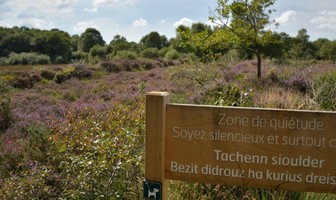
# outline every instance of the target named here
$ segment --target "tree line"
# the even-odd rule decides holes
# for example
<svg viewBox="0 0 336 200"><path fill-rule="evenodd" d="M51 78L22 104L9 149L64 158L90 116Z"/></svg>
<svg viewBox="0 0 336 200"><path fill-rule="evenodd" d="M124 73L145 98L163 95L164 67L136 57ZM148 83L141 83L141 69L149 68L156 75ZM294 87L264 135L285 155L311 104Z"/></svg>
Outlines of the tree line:
<svg viewBox="0 0 336 200"><path fill-rule="evenodd" d="M27 64L42 64L51 63L55 64L68 63L81 60L87 61L91 60L96 61L111 59L121 54L126 54L128 58L141 57L145 57L155 59L161 57L166 57L172 59L180 58L182 56L194 59L198 59L204 62L216 60L227 54L232 54L232 52L241 59L252 59L255 55L251 49L240 46L235 42L226 30L221 27L213 27L203 23L195 23L190 27L182 25L176 28L176 37L172 38L168 40L166 36L154 31L142 37L139 43L130 42L123 36L117 35L107 44L99 31L93 28L89 28L79 35L72 35L59 29L45 30L23 27L14 27L10 28L0 27L0 64L4 65ZM315 41L309 41L310 37L306 29L300 29L295 37L291 37L287 33L269 32L258 50L263 58L275 59L281 62L287 59L299 59L336 60L336 41L323 38L318 39ZM251 45L246 42L245 45Z"/></svg>

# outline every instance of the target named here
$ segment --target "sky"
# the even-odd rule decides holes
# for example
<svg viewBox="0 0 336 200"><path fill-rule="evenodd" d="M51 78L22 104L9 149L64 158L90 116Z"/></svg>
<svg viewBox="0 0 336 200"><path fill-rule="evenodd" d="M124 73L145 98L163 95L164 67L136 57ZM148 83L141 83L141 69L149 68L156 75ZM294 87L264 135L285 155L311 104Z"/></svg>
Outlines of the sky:
<svg viewBox="0 0 336 200"><path fill-rule="evenodd" d="M109 43L115 35L120 35L125 37L129 41L139 42L141 38L152 31L156 31L165 36L169 39L176 36L176 27L181 24L189 26L194 22L209 23L208 18L211 12L216 6L216 0L0 0L0 26L4 27L23 26L34 28L49 30L55 28L65 31L72 35L76 34L80 35L89 27L97 29L103 37L106 43ZM271 19L279 23L278 29L271 28L277 32L285 32L294 37L300 29L306 28L311 41L321 38L336 39L336 0L277 0L272 7L277 11L271 14Z"/></svg>

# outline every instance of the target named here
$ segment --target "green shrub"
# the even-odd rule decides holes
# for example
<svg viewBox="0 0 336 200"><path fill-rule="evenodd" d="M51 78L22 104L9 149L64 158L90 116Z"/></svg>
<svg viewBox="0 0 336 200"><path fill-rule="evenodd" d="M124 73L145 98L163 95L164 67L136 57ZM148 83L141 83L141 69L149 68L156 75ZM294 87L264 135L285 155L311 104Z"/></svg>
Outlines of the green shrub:
<svg viewBox="0 0 336 200"><path fill-rule="evenodd" d="M49 132L46 126L42 125L35 124L31 124L24 128L27 135L27 138L24 147L23 154L23 158L26 162L35 161L44 162L48 155L48 151L51 145L51 144L48 138L49 138Z"/></svg>
<svg viewBox="0 0 336 200"><path fill-rule="evenodd" d="M72 58L71 56L72 61L78 61L76 62L81 61L87 61L89 56L89 54L82 51L76 51L72 53Z"/></svg>
<svg viewBox="0 0 336 200"><path fill-rule="evenodd" d="M220 84L214 88L210 88L204 92L204 96L206 103L211 104L213 104L219 106L233 106L248 107L252 107L254 103L253 99L254 95L252 90L246 91L240 89L235 85L220 85Z"/></svg>
<svg viewBox="0 0 336 200"><path fill-rule="evenodd" d="M93 74L93 70L89 69L89 67L85 64L81 63L78 63L74 64L74 71L71 72L72 77L74 77L80 80L83 79L87 79L91 78Z"/></svg>
<svg viewBox="0 0 336 200"><path fill-rule="evenodd" d="M313 86L313 93L314 97L319 104L325 109L327 110L336 111L336 71L334 71L334 72L323 75L318 78L314 81Z"/></svg>
<svg viewBox="0 0 336 200"><path fill-rule="evenodd" d="M45 69L40 72L42 77L48 80L53 80L56 74L56 72L52 70Z"/></svg>
<svg viewBox="0 0 336 200"><path fill-rule="evenodd" d="M172 48L166 47L161 48L158 52L158 56L162 58L166 55L165 54Z"/></svg>
<svg viewBox="0 0 336 200"><path fill-rule="evenodd" d="M68 120L61 126L54 129L51 139L54 146L57 150L52 154L53 162L59 164L58 168L62 179L66 180L65 185L60 186L64 192L64 197L70 199L130 199L141 198L141 186L140 182L143 176L144 132L144 115L143 102L133 101L135 102L125 102L115 103L115 107L110 111L98 113L91 109L87 109L80 112L70 112L68 116Z"/></svg>
<svg viewBox="0 0 336 200"><path fill-rule="evenodd" d="M52 167L48 166L38 166L38 163L31 163L33 170L25 170L21 172L16 175L13 175L8 178L1 184L0 191L0 199L17 199L21 200L28 199L62 199L63 193L62 189L54 186L62 185L61 181L57 175L57 173Z"/></svg>
<svg viewBox="0 0 336 200"><path fill-rule="evenodd" d="M0 95L1 95L10 91L11 87L9 81L3 77L0 77Z"/></svg>
<svg viewBox="0 0 336 200"><path fill-rule="evenodd" d="M117 60L118 59L125 59L134 60L138 57L136 53L131 51L123 50L122 51L118 51L115 56Z"/></svg>
<svg viewBox="0 0 336 200"><path fill-rule="evenodd" d="M13 123L14 119L12 111L11 99L7 96L2 96L0 100L0 131L3 131L10 127L11 124Z"/></svg>
<svg viewBox="0 0 336 200"><path fill-rule="evenodd" d="M155 59L158 58L158 49L156 48L148 48L146 49L141 52L142 57L147 58Z"/></svg>
<svg viewBox="0 0 336 200"><path fill-rule="evenodd" d="M18 65L20 64L25 65L44 64L51 64L50 57L46 55L42 55L37 53L11 53L8 58L6 63L9 65Z"/></svg>
<svg viewBox="0 0 336 200"><path fill-rule="evenodd" d="M119 73L121 71L120 66L115 63L115 62L110 61L106 61L101 63L101 67L105 69L107 71L105 72L111 73L111 72L115 73Z"/></svg>
<svg viewBox="0 0 336 200"><path fill-rule="evenodd" d="M180 53L176 50L174 49L172 49L168 51L165 55L165 59L170 59L175 60L181 58L181 57Z"/></svg>
<svg viewBox="0 0 336 200"><path fill-rule="evenodd" d="M75 71L75 67L72 66L68 66L70 67L65 68L60 72L55 75L54 80L56 83L60 84L71 78L74 71Z"/></svg>

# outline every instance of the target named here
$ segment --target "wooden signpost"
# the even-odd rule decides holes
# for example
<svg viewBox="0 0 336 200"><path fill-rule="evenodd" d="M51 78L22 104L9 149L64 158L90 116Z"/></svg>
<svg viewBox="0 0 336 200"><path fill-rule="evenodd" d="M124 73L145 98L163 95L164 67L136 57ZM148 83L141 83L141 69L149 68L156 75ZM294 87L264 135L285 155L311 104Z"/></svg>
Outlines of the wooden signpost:
<svg viewBox="0 0 336 200"><path fill-rule="evenodd" d="M148 196L153 190L143 195L147 199L167 199L167 179L179 180L239 186L315 192L336 193L336 112L286 110L230 107L205 106L173 104L169 104L169 93L163 92L151 92L147 94L146 107L146 145L145 178L144 185L149 181L153 181L161 185L160 197Z"/></svg>

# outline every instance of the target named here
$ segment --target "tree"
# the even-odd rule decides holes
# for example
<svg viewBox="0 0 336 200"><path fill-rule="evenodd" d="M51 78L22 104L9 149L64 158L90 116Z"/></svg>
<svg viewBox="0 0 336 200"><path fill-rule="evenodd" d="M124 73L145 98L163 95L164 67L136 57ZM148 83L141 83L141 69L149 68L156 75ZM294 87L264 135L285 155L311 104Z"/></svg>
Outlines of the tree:
<svg viewBox="0 0 336 200"><path fill-rule="evenodd" d="M120 35L115 35L113 39L111 41L109 45L114 51L116 51L129 50L131 46L131 45L127 40L126 38Z"/></svg>
<svg viewBox="0 0 336 200"><path fill-rule="evenodd" d="M161 48L169 46L169 44L167 39L163 34L162 36L157 32L153 31L155 32L148 33L150 34L144 36L140 41L140 45L144 48L142 49L150 48L154 48L161 49Z"/></svg>
<svg viewBox="0 0 336 200"><path fill-rule="evenodd" d="M12 52L18 53L25 52L29 52L31 49L31 40L30 36L24 33L20 32L12 34L10 34L3 37L0 41L0 55L6 56L10 54Z"/></svg>
<svg viewBox="0 0 336 200"><path fill-rule="evenodd" d="M225 34L222 29L217 29L213 31L210 27L197 23L196 25L192 25L192 29L183 25L179 26L176 30L177 34L177 38L178 38L181 46L185 48L188 52L192 52L199 58L204 62L211 61L217 59L221 55L227 51L229 46L225 40L226 37L221 37Z"/></svg>
<svg viewBox="0 0 336 200"><path fill-rule="evenodd" d="M316 48L318 49L317 54L317 55L319 59L330 60L334 62L336 61L336 41L331 41L327 39L323 38L320 38L313 43Z"/></svg>
<svg viewBox="0 0 336 200"><path fill-rule="evenodd" d="M233 0L230 4L228 0L217 0L217 6L209 18L212 22L217 24L227 32L230 40L232 41L236 48L242 48L253 53L257 58L258 63L257 66L257 75L259 79L261 76L261 57L263 48L269 41L271 37L272 33L270 30L266 31L265 28L273 23L277 25L269 19L271 13L276 11L268 8L274 4L276 0Z"/></svg>
<svg viewBox="0 0 336 200"><path fill-rule="evenodd" d="M93 46L98 45L104 46L105 44L105 42L102 37L99 31L93 28L87 28L84 33L81 34L78 43L78 49L84 52L86 52L88 53Z"/></svg>
<svg viewBox="0 0 336 200"><path fill-rule="evenodd" d="M43 31L38 34L39 35L35 37L34 45L35 47L35 51L42 54L48 55L53 63L65 63L69 61L71 57L72 51L72 49L71 36L67 33L63 31L56 29L54 29L50 31Z"/></svg>
<svg viewBox="0 0 336 200"><path fill-rule="evenodd" d="M287 54L290 49L292 39L288 34L283 32L279 33L274 32L271 37L271 38L270 42L264 45L263 50L263 55L269 58L273 58L278 59L279 62L281 62L288 56Z"/></svg>
<svg viewBox="0 0 336 200"><path fill-rule="evenodd" d="M310 59L315 58L315 54L316 50L314 45L309 41L310 36L308 34L306 29L300 29L296 37L292 38L290 45L289 54L290 58L295 59Z"/></svg>

